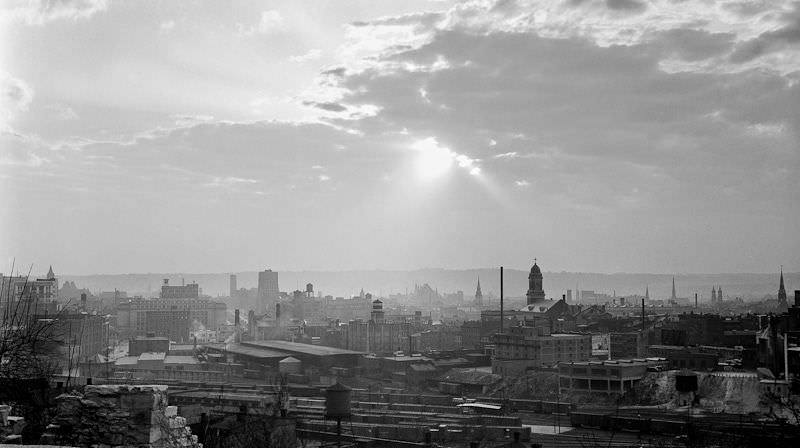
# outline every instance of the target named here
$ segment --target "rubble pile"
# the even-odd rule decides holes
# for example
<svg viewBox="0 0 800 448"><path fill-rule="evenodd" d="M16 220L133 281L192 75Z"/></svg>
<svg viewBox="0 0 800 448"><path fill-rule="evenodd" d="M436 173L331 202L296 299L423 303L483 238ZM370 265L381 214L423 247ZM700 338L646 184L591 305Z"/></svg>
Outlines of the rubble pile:
<svg viewBox="0 0 800 448"><path fill-rule="evenodd" d="M53 445L94 446L173 447L202 447L186 425L185 419L177 415L177 407L167 405L166 386L150 385L137 386L131 385L104 385L102 386L87 386L83 394L74 393L63 394L56 398L56 414L41 439L41 443Z"/></svg>

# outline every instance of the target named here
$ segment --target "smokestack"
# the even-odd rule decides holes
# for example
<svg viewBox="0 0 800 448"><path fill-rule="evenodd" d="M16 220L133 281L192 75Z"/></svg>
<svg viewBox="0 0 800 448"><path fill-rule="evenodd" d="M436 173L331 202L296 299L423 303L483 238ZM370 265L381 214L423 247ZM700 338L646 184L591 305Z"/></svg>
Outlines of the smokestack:
<svg viewBox="0 0 800 448"><path fill-rule="evenodd" d="M642 333L645 333L646 329L646 323L645 304L645 300L644 297L641 301L642 307Z"/></svg>
<svg viewBox="0 0 800 448"><path fill-rule="evenodd" d="M81 307L82 311L86 311L87 309L87 294L85 293L81 293L80 299L81 303Z"/></svg>
<svg viewBox="0 0 800 448"><path fill-rule="evenodd" d="M563 299L566 303L566 294L562 294L562 301Z"/></svg>
<svg viewBox="0 0 800 448"><path fill-rule="evenodd" d="M235 309L235 318L234 325L235 323L235 328L238 328L240 323L240 311L239 309Z"/></svg>
<svg viewBox="0 0 800 448"><path fill-rule="evenodd" d="M695 293L695 308L699 307L698 306L698 295L699 294Z"/></svg>
<svg viewBox="0 0 800 448"><path fill-rule="evenodd" d="M504 292L503 287L504 289L503 278L503 266L501 266L500 269L500 326L500 333L503 333L504 321Z"/></svg>

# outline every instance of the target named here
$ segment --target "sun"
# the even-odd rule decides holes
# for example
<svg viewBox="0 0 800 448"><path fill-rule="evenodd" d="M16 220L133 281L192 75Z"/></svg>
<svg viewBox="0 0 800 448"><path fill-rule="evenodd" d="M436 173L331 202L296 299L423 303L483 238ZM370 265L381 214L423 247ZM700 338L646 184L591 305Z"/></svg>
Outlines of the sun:
<svg viewBox="0 0 800 448"><path fill-rule="evenodd" d="M449 172L454 163L455 154L447 148L439 145L435 138L431 137L419 141L413 144L412 148L417 151L416 166L416 171L419 177L424 180L431 180L439 178L443 176Z"/></svg>

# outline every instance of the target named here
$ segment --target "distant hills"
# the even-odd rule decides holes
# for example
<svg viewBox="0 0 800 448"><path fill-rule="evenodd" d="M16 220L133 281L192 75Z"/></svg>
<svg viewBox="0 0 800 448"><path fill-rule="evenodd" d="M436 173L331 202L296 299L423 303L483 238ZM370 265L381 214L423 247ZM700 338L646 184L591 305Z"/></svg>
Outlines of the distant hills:
<svg viewBox="0 0 800 448"><path fill-rule="evenodd" d="M405 271L371 270L341 271L279 271L279 284L282 291L304 290L306 283L313 283L315 292L320 290L324 295L345 296L356 295L362 289L377 296L413 291L414 285L427 283L441 293L461 291L468 297L474 296L477 280L479 276L484 296L499 296L499 268L488 269L424 269ZM592 290L619 296L643 295L649 285L650 297L656 299L669 298L671 293L672 274L656 274L544 272L544 288L548 297L560 297L568 289ZM134 294L158 293L164 278L169 278L171 284L197 282L205 294L228 296L230 273L197 274L187 273L149 273L145 274L84 275L59 275L60 282L73 281L78 288L87 288L94 292L111 291L115 288ZM698 292L701 301L709 301L712 286L721 286L726 298L760 299L766 295L777 295L780 273L770 274L675 274L675 280L678 297L693 297ZM527 290L527 271L505 269L504 289L507 297L523 296ZM257 271L236 272L238 288L255 288L257 284ZM783 273L790 302L794 299L794 289L800 289L800 273Z"/></svg>

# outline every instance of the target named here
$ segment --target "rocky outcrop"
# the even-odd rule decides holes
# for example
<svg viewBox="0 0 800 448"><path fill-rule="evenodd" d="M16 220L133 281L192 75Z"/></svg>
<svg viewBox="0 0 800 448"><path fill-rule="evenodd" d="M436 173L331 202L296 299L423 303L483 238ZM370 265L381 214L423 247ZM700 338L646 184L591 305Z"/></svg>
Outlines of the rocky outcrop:
<svg viewBox="0 0 800 448"><path fill-rule="evenodd" d="M151 385L103 385L101 386L87 386L82 394L75 393L63 394L56 398L56 414L41 440L43 444L80 446L118 447L202 447L197 442L197 437L192 435L183 418L177 415L177 407L167 405L167 386Z"/></svg>

